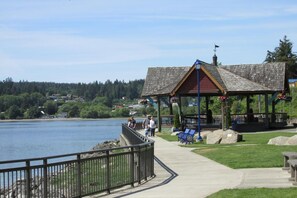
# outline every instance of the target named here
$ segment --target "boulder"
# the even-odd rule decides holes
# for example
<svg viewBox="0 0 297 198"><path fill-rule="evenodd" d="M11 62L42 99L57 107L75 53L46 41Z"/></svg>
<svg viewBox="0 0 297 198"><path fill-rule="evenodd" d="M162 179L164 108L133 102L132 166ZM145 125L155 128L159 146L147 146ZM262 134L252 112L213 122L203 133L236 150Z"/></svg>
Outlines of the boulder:
<svg viewBox="0 0 297 198"><path fill-rule="evenodd" d="M229 129L225 131L224 131L222 136L222 140L221 140L220 144L233 144L237 142L242 141L242 135L239 133L235 131Z"/></svg>
<svg viewBox="0 0 297 198"><path fill-rule="evenodd" d="M269 140L268 144L277 145L283 145L287 144L287 142L289 139L289 137L279 136L274 138L273 138Z"/></svg>
<svg viewBox="0 0 297 198"><path fill-rule="evenodd" d="M210 131L202 131L201 134L200 134L203 140L207 139L207 135L214 132Z"/></svg>
<svg viewBox="0 0 297 198"><path fill-rule="evenodd" d="M232 144L237 142L242 141L242 135L239 133L233 130L229 129L225 131L224 131L221 129L210 132L209 133L208 131L206 140L207 139L206 143L209 144Z"/></svg>
<svg viewBox="0 0 297 198"><path fill-rule="evenodd" d="M295 135L293 136L288 138L287 143L286 141L285 145L297 145L297 135Z"/></svg>
<svg viewBox="0 0 297 198"><path fill-rule="evenodd" d="M218 134L222 134L224 132L223 129L218 129L216 130L215 130L211 133Z"/></svg>
<svg viewBox="0 0 297 198"><path fill-rule="evenodd" d="M223 134L223 130L215 130L217 131L213 131L213 132L208 134L206 139L206 143L209 144L220 144Z"/></svg>
<svg viewBox="0 0 297 198"><path fill-rule="evenodd" d="M212 131L201 131L200 134L203 141L205 141L207 139L207 135L210 133L212 133ZM194 140L197 140L198 136L198 135L197 131L194 135Z"/></svg>

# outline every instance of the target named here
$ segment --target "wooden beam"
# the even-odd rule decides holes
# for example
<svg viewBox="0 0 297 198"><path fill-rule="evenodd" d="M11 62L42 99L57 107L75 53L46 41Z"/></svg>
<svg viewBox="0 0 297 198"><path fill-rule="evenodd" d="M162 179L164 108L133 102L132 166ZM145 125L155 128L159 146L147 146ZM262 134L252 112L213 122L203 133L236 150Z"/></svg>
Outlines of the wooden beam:
<svg viewBox="0 0 297 198"><path fill-rule="evenodd" d="M160 109L160 105L161 101L160 103L160 98L158 95L157 100L157 112L158 126L158 131L161 132L162 130L161 126L162 124L161 116Z"/></svg>
<svg viewBox="0 0 297 198"><path fill-rule="evenodd" d="M267 116L269 116L268 101L268 95L266 92L265 97L265 126L268 130L269 128L269 117Z"/></svg>

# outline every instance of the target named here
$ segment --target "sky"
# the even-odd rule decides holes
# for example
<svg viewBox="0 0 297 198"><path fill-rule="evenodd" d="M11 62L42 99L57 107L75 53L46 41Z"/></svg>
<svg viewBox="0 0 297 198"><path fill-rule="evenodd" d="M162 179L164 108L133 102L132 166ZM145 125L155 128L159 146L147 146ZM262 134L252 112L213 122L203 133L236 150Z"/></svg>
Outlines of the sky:
<svg viewBox="0 0 297 198"><path fill-rule="evenodd" d="M224 65L263 63L268 50L273 51L279 44L279 40L286 36L293 44L293 52L297 52L297 0L291 0L203 0L108 0L0 0L0 81L4 80L10 76L15 82L22 81L69 83L91 83L96 81L101 82L118 80L127 82L131 80L145 79L148 67L192 66L196 59L211 63L215 44L220 46L217 50L218 61Z"/></svg>

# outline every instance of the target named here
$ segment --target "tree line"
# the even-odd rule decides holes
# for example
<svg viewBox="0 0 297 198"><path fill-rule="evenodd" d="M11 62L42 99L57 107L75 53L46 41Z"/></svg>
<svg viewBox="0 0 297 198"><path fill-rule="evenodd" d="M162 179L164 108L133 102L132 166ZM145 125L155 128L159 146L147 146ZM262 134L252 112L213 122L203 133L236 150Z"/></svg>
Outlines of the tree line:
<svg viewBox="0 0 297 198"><path fill-rule="evenodd" d="M144 79L126 82L117 80L113 81L108 80L104 83L96 81L92 83L65 83L43 82L32 82L24 81L14 82L12 78L7 78L0 82L0 95L18 95L24 93L32 93L37 92L43 95L43 96L55 94L59 94L63 95L70 94L76 95L83 98L88 101L92 100L98 96L101 96L113 99L118 99L124 97L130 99L134 99L139 97L141 93L144 82Z"/></svg>
<svg viewBox="0 0 297 198"><path fill-rule="evenodd" d="M64 83L42 82L32 82L24 81L14 82L12 78L8 78L0 82L0 119L33 118L38 118L45 114L51 116L59 113L66 112L68 117L98 118L115 117L129 116L129 111L127 108L113 109L115 105L118 106L123 106L123 104L135 103L136 99L140 98L141 92L143 87L144 81L143 79L126 82L116 80L112 83L109 79L104 83L96 81L92 83ZM70 100L66 101L62 99L54 100L49 96L56 95L64 96L69 95L83 99L79 101Z"/></svg>

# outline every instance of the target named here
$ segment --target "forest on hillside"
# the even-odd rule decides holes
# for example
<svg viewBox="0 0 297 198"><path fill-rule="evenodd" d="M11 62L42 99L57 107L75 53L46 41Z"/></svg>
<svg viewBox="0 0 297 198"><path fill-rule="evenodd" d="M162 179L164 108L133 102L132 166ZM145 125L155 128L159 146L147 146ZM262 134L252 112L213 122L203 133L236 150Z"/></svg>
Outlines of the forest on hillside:
<svg viewBox="0 0 297 198"><path fill-rule="evenodd" d="M67 113L67 117L97 118L120 117L129 116L129 110L126 108L119 108L115 109L115 107L122 107L131 104L135 104L140 97L144 82L144 80L137 80L126 82L117 80L112 83L109 79L104 83L99 82L87 83L64 83L42 82L30 82L26 81L14 82L10 77L0 82L0 119L9 119L38 118L45 115L52 116L63 113Z"/></svg>

